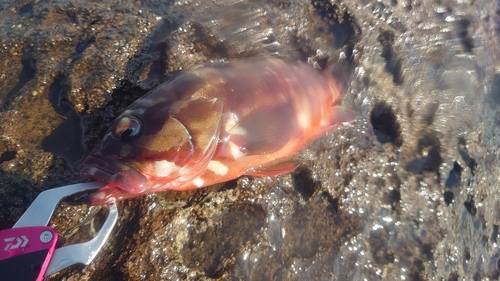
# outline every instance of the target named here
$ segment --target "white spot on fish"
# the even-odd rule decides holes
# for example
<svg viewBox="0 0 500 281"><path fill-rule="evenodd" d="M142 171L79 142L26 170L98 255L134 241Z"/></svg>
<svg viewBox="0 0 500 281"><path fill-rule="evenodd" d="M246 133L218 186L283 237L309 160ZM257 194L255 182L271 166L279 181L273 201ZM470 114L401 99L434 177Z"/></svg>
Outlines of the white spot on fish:
<svg viewBox="0 0 500 281"><path fill-rule="evenodd" d="M131 148L133 148L129 145L124 145L120 151L120 155L121 157L125 157L129 155L131 151Z"/></svg>
<svg viewBox="0 0 500 281"><path fill-rule="evenodd" d="M193 182L194 185L199 188L202 187L203 187L204 183L204 180L199 177L198 177L194 179Z"/></svg>
<svg viewBox="0 0 500 281"><path fill-rule="evenodd" d="M92 175L96 175L99 170L98 168L92 167L88 170L87 174Z"/></svg>
<svg viewBox="0 0 500 281"><path fill-rule="evenodd" d="M242 152L239 146L232 142L229 142L230 152L234 159L237 159L242 157L245 156L245 153Z"/></svg>
<svg viewBox="0 0 500 281"><path fill-rule="evenodd" d="M156 176L163 177L170 175L176 168L178 168L175 164L175 163L167 161L168 160L162 160L160 161L156 161L154 164L154 172Z"/></svg>
<svg viewBox="0 0 500 281"><path fill-rule="evenodd" d="M222 176L227 174L228 172L228 167L219 161L211 160L213 161L210 161L207 167L207 168L213 172L217 175Z"/></svg>
<svg viewBox="0 0 500 281"><path fill-rule="evenodd" d="M235 125L236 127L237 122L238 122L237 118L234 114L230 114L226 122L225 127L225 131L227 132L231 130Z"/></svg>
<svg viewBox="0 0 500 281"><path fill-rule="evenodd" d="M92 195L92 199L100 201L105 199L106 195L105 192L98 192L100 191L93 193ZM111 201L110 200L111 198L108 198L107 201ZM109 202L105 202L107 203Z"/></svg>
<svg viewBox="0 0 500 281"><path fill-rule="evenodd" d="M247 135L247 131L243 128L239 126L235 126L237 127L233 127L233 129L231 129L231 134L234 135L240 135L244 136Z"/></svg>
<svg viewBox="0 0 500 281"><path fill-rule="evenodd" d="M307 113L303 112L304 111L299 111L297 115L298 121L301 127L305 129L305 128L309 128L310 124L310 119Z"/></svg>

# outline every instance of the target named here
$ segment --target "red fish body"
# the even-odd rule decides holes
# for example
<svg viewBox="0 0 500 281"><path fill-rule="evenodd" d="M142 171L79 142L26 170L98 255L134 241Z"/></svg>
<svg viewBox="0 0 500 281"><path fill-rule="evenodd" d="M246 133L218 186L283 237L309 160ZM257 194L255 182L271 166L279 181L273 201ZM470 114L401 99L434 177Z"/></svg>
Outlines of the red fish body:
<svg viewBox="0 0 500 281"><path fill-rule="evenodd" d="M199 67L184 71L172 80L161 85L138 100L114 121L96 153L84 159L82 172L97 180L105 181L108 185L91 195L90 204L102 204L166 190L188 190L227 181L243 175L262 176L274 176L292 171L296 166L288 160L313 140L323 135L341 123L354 120L354 113L350 110L339 106L341 95L337 83L329 73L318 71L304 63L291 63L276 59L265 59L257 61L244 61Z"/></svg>

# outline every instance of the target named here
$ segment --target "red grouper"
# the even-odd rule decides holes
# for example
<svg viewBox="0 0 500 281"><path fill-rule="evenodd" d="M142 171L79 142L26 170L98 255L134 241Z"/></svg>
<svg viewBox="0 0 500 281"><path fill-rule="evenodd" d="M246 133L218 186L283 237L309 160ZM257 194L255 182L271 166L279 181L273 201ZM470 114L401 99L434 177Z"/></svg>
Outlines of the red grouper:
<svg viewBox="0 0 500 281"><path fill-rule="evenodd" d="M307 64L299 62L288 62L278 59L263 59L199 66L182 72L169 82L164 83L136 101L115 120L96 151L84 160L82 172L97 180L107 182L106 186L91 194L89 203L95 205L113 202L145 194L169 190L186 190L199 188L234 179L243 175L256 176L274 176L290 172L297 166L290 159L312 141L344 122L352 122L356 117L352 110L339 106L341 95L338 84L330 72L317 70Z"/></svg>

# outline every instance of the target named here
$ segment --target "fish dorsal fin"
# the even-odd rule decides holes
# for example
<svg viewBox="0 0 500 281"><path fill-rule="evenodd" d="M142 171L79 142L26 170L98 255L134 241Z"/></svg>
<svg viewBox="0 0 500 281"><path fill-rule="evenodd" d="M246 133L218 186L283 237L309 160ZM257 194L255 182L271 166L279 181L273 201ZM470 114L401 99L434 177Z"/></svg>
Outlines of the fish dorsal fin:
<svg viewBox="0 0 500 281"><path fill-rule="evenodd" d="M275 152L284 146L289 140L293 133L296 129L294 120L293 111L287 103L276 107L268 107L252 111L250 114L245 116L231 128L226 132L230 137L230 141L237 145L243 154L248 155L266 154Z"/></svg>
<svg viewBox="0 0 500 281"><path fill-rule="evenodd" d="M264 177L268 176L271 177L284 174L291 172L297 168L297 164L293 161L289 159L283 160L277 160L267 164L257 167L253 167L244 171L243 175L253 176Z"/></svg>

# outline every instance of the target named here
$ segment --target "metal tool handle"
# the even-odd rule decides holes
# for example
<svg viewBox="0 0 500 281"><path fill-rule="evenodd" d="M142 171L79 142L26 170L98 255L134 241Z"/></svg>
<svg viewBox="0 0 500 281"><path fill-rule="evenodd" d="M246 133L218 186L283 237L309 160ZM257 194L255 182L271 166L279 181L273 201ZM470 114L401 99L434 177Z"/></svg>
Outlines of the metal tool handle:
<svg viewBox="0 0 500 281"><path fill-rule="evenodd" d="M47 190L41 193L37 197L13 227L14 228L32 226L46 226L48 223L59 202L66 197L76 193L100 188L105 186L105 183L99 182L89 182L87 183L80 183Z"/></svg>
<svg viewBox="0 0 500 281"><path fill-rule="evenodd" d="M116 223L118 218L118 211L116 205L114 204L109 205L109 213L107 218L97 236L87 242L68 246L55 250L50 263L45 274L47 276L59 271L71 265L79 263L87 265L94 259L107 240L110 234L112 229Z"/></svg>

